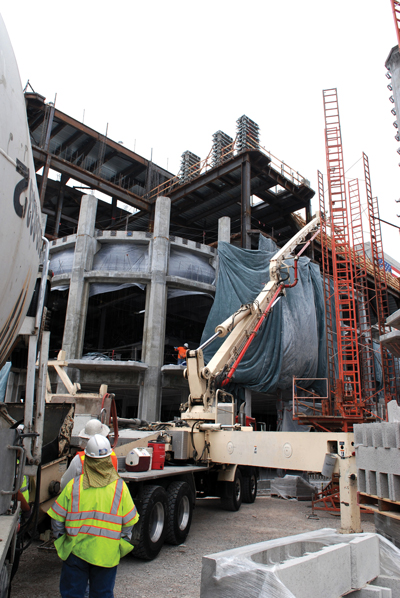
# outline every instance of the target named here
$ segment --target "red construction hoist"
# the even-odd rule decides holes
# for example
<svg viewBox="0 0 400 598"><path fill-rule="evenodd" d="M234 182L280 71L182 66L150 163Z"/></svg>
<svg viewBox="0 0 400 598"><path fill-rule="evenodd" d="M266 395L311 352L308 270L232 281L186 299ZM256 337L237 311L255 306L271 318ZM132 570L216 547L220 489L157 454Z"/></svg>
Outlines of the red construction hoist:
<svg viewBox="0 0 400 598"><path fill-rule="evenodd" d="M338 374L335 385L333 415L338 416L342 421L342 430L346 432L352 430L353 423L363 421L364 417L358 347L353 270L349 241L349 227L341 134L337 93L336 89L323 90L325 125L325 138L331 231L331 247L336 323L336 331Z"/></svg>
<svg viewBox="0 0 400 598"><path fill-rule="evenodd" d="M386 326L386 319L389 313L386 274L379 214L379 208L377 198L372 197L370 174L368 157L363 152L364 169L369 220L371 239L371 260L373 265L375 285L375 293L377 317L377 321L379 336L386 334L389 330ZM397 400L397 393L394 360L384 345L380 344L382 368L382 376L385 404L392 400Z"/></svg>
<svg viewBox="0 0 400 598"><path fill-rule="evenodd" d="M373 344L367 274L367 263L365 251L361 204L358 178L348 182L348 192L350 215L353 259L354 263L354 286L356 293L356 302L358 318L358 344L360 356L361 374L361 390L366 409L373 413L377 414L377 404L378 400L377 393Z"/></svg>
<svg viewBox="0 0 400 598"><path fill-rule="evenodd" d="M391 0L391 3L393 15L395 23L397 37L397 41L400 49L400 2L397 0Z"/></svg>

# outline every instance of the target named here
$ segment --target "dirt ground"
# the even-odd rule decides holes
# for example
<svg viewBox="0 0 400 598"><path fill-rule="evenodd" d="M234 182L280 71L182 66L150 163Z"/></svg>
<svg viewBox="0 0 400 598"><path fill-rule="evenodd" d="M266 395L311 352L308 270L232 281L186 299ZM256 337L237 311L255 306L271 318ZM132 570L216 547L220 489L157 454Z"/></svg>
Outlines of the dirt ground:
<svg viewBox="0 0 400 598"><path fill-rule="evenodd" d="M340 529L340 520L338 516L319 511L318 519L307 518L311 512L311 502L288 500L267 496L259 496L254 504L243 504L238 512L229 512L222 510L218 499L197 499L190 532L185 544L180 546L165 545L156 559L151 562L140 561L128 555L121 562L118 569L115 590L115 598L159 598L164 595L173 598L199 598L202 556L236 547L322 528ZM22 555L19 568L12 585L11 598L54 598L60 595L58 587L61 563L55 552L45 552L38 549L40 542L34 542ZM373 515L362 515L363 532L375 532Z"/></svg>

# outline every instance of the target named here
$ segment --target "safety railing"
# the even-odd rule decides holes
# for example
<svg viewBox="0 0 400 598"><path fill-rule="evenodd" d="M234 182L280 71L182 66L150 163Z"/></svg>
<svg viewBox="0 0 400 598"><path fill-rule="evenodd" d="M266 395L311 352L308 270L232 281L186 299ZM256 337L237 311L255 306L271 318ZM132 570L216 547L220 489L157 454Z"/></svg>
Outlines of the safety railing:
<svg viewBox="0 0 400 598"><path fill-rule="evenodd" d="M297 171L293 169L283 161L278 158L265 148L248 134L246 146L239 151L237 149L237 139L221 149L221 153L217 163L213 158L211 149L206 158L186 169L183 177L181 172L176 176L171 178L152 189L144 197L149 200L161 195L167 195L175 190L180 186L200 176L213 168L217 167L238 155L243 151L254 149L262 153L268 157L270 161L270 167L282 176L297 186L304 185L309 186L309 182Z"/></svg>

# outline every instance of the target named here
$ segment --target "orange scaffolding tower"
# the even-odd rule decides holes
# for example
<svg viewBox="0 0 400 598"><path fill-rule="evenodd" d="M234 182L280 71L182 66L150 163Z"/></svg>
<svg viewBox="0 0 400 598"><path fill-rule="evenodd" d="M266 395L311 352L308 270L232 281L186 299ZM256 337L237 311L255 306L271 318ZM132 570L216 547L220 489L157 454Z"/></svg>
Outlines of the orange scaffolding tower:
<svg viewBox="0 0 400 598"><path fill-rule="evenodd" d="M354 286L356 293L356 301L358 320L358 328L359 332L358 341L359 346L362 383L361 388L366 407L376 412L377 395L375 366L373 344L367 276L367 264L365 251L361 204L358 178L348 182L348 192L352 242L352 248L354 263Z"/></svg>
<svg viewBox="0 0 400 598"><path fill-rule="evenodd" d="M325 193L322 173L317 170L320 216L320 230L321 248L322 266L323 286L325 310L325 322L326 330L327 352L328 378L328 396L330 397L334 395L336 382L335 367L334 333L333 328L332 307L333 283L329 258L329 236L328 232L329 226L329 221L325 206ZM329 399L329 413L332 413L332 406Z"/></svg>
<svg viewBox="0 0 400 598"><path fill-rule="evenodd" d="M331 248L336 322L338 367L338 374L334 396L334 409L342 418L342 429L347 432L352 428L352 424L363 419L363 403L361 393L361 382L357 336L357 329L352 259L349 241L349 227L343 157L337 90L333 89L323 90L325 125L325 139L329 201L329 208L331 220Z"/></svg>
<svg viewBox="0 0 400 598"><path fill-rule="evenodd" d="M389 311L386 274L379 214L379 208L377 198L372 198L372 192L368 157L363 153L364 170L371 239L371 260L373 265L375 285L375 294L377 317L377 322L379 337L389 331L386 326L386 319L389 315ZM385 404L392 400L397 400L397 394L395 364L393 358L384 345L380 344L382 372L382 379Z"/></svg>

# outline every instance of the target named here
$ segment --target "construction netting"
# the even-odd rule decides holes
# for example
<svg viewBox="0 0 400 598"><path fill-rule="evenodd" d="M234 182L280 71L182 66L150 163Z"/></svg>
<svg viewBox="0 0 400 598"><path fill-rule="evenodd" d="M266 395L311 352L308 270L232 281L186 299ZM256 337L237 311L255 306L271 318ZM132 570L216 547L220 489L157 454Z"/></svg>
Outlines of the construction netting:
<svg viewBox="0 0 400 598"><path fill-rule="evenodd" d="M306 257L300 257L298 265L298 285L286 290L286 294L275 305L249 348L235 374L234 387L246 387L261 392L272 393L279 389L291 389L293 376L310 379L304 385L313 387L318 393L326 392L326 384L311 380L327 377L327 368L323 290L319 266ZM215 327L235 312L241 305L253 302L263 287L269 280L269 270L270 260L279 249L273 241L260 235L259 250L242 249L223 242L219 243L219 272L215 300L204 329L202 343L214 334ZM218 339L204 350L205 361L208 362L225 339ZM294 281L293 258L285 261L288 277L287 284ZM285 276L284 268L281 275Z"/></svg>

